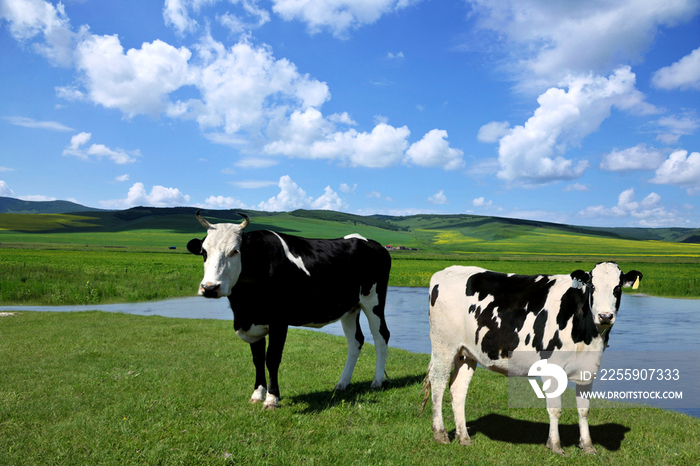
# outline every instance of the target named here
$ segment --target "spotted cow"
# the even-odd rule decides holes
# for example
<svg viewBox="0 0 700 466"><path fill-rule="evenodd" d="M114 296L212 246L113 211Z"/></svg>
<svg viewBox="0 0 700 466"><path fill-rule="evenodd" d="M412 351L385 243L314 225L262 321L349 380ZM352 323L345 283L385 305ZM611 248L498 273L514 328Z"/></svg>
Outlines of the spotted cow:
<svg viewBox="0 0 700 466"><path fill-rule="evenodd" d="M579 380L581 365L585 359L587 369L598 368L621 302L622 286L637 286L643 275L637 271L623 273L615 262L604 262L596 265L590 273L578 270L568 275L542 275L530 276L499 273L475 267L453 266L434 274L429 287L431 358L425 383L426 395L424 407L432 387L433 423L434 438L440 443L449 443L449 438L444 428L442 411L443 393L449 381L456 427L456 435L461 445L471 445L465 422L465 401L469 383L478 363L490 370L512 377L535 375L527 372L539 361L550 358L563 366L568 380L576 383L579 389L591 381ZM563 454L557 425L561 414L561 397L546 398L550 421L549 437L546 444L554 453ZM589 403L587 398L577 396L580 433L580 447L587 453L595 454L588 426Z"/></svg>
<svg viewBox="0 0 700 466"><path fill-rule="evenodd" d="M233 312L235 333L251 346L256 375L252 402L263 402L263 408L272 409L279 407L278 371L289 326L322 327L340 319L348 344L347 360L336 389L344 390L350 382L364 339L359 323L360 309L366 314L376 347L376 369L371 386L378 389L384 381L387 346L390 335L384 316L384 311L391 261L389 253L378 243L355 234L338 239L308 239L265 230L243 232L251 221L245 214L241 224L224 223L212 224L197 212L196 217L208 232L204 240L194 239L187 244L188 251L204 257L204 276L199 287L199 295L209 298L227 297ZM267 386L265 368L266 364L270 379ZM267 351L265 336L270 336Z"/></svg>

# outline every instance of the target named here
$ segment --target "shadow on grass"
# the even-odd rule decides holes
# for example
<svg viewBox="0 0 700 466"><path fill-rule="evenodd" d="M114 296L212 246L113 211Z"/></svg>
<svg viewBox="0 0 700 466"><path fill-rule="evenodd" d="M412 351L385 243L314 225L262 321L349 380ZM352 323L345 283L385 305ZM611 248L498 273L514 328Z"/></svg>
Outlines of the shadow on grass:
<svg viewBox="0 0 700 466"><path fill-rule="evenodd" d="M515 444L546 444L549 432L549 423L536 422L512 418L504 415L492 413L481 417L467 425L470 436L474 438L476 434L482 434L492 440ZM618 451L627 432L632 431L629 427L614 423L607 423L600 425L590 425L590 432L594 445L599 445L610 451ZM568 425L560 424L559 429L562 447L574 446L579 444L579 424Z"/></svg>
<svg viewBox="0 0 700 466"><path fill-rule="evenodd" d="M343 403L354 403L360 400L364 403L372 403L374 400L368 399L368 395L382 391L391 390L422 383L425 375L415 375L391 379L390 381L386 381L380 389L371 388L371 382L358 382L352 383L343 391L339 391L332 389L321 391L306 393L288 397L282 397L288 399L291 403L298 404L306 404L307 406L301 413L317 413L326 410Z"/></svg>

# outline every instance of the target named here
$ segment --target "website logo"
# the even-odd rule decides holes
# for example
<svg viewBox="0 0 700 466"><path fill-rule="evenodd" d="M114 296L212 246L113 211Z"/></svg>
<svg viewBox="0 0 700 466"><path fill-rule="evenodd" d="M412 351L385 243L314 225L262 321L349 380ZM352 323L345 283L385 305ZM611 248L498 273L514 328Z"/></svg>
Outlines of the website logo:
<svg viewBox="0 0 700 466"><path fill-rule="evenodd" d="M556 398L563 394L567 386L568 379L564 370L559 365L547 363L547 359L541 359L533 364L528 371L528 376L533 377L542 377L543 384L541 389L535 379L528 379L538 398L552 398ZM556 380L556 389L549 391L552 387L552 380Z"/></svg>

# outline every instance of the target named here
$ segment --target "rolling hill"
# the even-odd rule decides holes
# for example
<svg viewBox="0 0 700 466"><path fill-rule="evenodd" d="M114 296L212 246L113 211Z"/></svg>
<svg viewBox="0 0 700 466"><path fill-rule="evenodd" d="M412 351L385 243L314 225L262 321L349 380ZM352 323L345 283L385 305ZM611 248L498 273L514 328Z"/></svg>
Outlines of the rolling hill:
<svg viewBox="0 0 700 466"><path fill-rule="evenodd" d="M368 234L382 242L418 246L460 237L462 241L503 241L542 233L579 236L592 236L609 239L676 242L681 243L700 243L700 229L678 228L605 228L576 226L528 220L460 214L456 215L423 214L401 217L381 215L363 216L340 212L299 210L291 212L264 212L243 210L248 215L255 218L249 229L267 229L314 237L345 236L350 230ZM5 232L48 233L110 233L141 230L168 230L174 233L201 234L201 226L193 219L197 207L136 207L119 211L94 209L66 201L33 202L0 197L0 229ZM202 214L213 222L240 221L235 210L203 210Z"/></svg>

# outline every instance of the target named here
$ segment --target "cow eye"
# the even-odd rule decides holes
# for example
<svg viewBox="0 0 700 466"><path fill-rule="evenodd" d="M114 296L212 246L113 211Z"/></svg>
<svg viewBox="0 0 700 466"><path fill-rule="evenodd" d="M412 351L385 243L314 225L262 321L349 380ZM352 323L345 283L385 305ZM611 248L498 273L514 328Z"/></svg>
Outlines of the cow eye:
<svg viewBox="0 0 700 466"><path fill-rule="evenodd" d="M233 257L240 253L240 251L238 250L233 250L229 255L229 257Z"/></svg>
<svg viewBox="0 0 700 466"><path fill-rule="evenodd" d="M619 285L614 288L613 293L615 297L619 297L621 294L621 285L620 287Z"/></svg>
<svg viewBox="0 0 700 466"><path fill-rule="evenodd" d="M202 247L202 250L201 250L204 262L206 262L208 254L207 256L207 254L206 249L205 251Z"/></svg>

